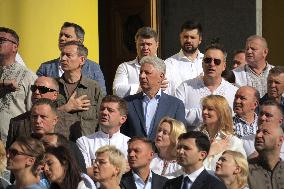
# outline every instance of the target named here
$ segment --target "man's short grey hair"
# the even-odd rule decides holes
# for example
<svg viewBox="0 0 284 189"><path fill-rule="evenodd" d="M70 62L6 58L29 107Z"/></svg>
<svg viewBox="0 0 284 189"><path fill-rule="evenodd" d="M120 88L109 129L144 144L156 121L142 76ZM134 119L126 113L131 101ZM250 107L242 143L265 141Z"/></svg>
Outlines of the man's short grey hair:
<svg viewBox="0 0 284 189"><path fill-rule="evenodd" d="M257 35L251 35L253 36L249 36L246 41L247 42L254 40L260 40L261 41L264 48L268 48L268 44L266 40L266 39L261 36Z"/></svg>
<svg viewBox="0 0 284 189"><path fill-rule="evenodd" d="M153 67L164 74L166 73L166 66L163 60L159 58L156 56L144 56L140 61L140 63L141 65L146 63L149 64L153 65Z"/></svg>

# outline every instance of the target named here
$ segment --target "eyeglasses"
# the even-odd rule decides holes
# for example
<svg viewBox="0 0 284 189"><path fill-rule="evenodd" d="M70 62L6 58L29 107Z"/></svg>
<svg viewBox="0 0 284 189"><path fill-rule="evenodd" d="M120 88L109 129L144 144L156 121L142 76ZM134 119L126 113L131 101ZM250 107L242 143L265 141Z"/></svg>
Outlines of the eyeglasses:
<svg viewBox="0 0 284 189"><path fill-rule="evenodd" d="M48 92L54 92L57 90L53 89L43 86L31 85L31 90L32 92L36 92L37 89L41 94L44 94Z"/></svg>
<svg viewBox="0 0 284 189"><path fill-rule="evenodd" d="M8 41L9 42L14 43L12 44L16 44L18 43L14 41L3 37L0 37L0 44L4 44L3 43Z"/></svg>
<svg viewBox="0 0 284 189"><path fill-rule="evenodd" d="M7 156L8 154L10 158L14 158L16 156L20 155L24 155L28 156L33 157L32 155L22 152L20 152L17 150L12 148L8 148L10 149L7 149L6 154L7 152Z"/></svg>
<svg viewBox="0 0 284 189"><path fill-rule="evenodd" d="M220 65L221 63L221 59L209 58L204 58L203 61L205 64L210 64L212 61L212 59L215 65Z"/></svg>

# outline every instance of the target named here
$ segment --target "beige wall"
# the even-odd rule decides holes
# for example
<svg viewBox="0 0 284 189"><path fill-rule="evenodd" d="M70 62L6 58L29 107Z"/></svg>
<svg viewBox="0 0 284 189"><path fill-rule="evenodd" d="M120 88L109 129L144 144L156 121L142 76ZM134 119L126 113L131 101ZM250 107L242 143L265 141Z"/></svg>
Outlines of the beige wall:
<svg viewBox="0 0 284 189"><path fill-rule="evenodd" d="M284 1L282 0L263 0L262 3L262 13L263 17L262 18L263 22L262 24L263 28L262 32L263 36L267 39L269 48L269 55L268 60L270 64L277 65L283 65L284 67L284 61L282 57L284 56Z"/></svg>

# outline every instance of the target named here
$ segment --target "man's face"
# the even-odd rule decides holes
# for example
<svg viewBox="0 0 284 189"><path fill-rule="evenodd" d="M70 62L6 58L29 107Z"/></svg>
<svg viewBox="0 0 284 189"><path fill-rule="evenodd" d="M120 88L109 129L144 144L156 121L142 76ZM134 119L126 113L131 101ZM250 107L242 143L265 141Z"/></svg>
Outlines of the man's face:
<svg viewBox="0 0 284 189"><path fill-rule="evenodd" d="M258 105L257 99L256 98L254 94L255 93L254 90L248 87L242 87L240 88L239 88L235 95L233 106L233 109L236 114L240 117L243 117L250 113L253 113Z"/></svg>
<svg viewBox="0 0 284 189"><path fill-rule="evenodd" d="M147 144L139 140L136 140L128 145L128 162L131 169L138 169L144 168L150 165L150 163L152 160L154 153Z"/></svg>
<svg viewBox="0 0 284 189"><path fill-rule="evenodd" d="M8 57L16 54L17 50L18 50L18 46L16 42L16 41L11 34L3 32L0 32L0 58Z"/></svg>
<svg viewBox="0 0 284 189"><path fill-rule="evenodd" d="M281 99L281 97L284 92L284 73L277 75L269 74L267 81L267 85L268 97L274 99Z"/></svg>
<svg viewBox="0 0 284 189"><path fill-rule="evenodd" d="M79 41L79 40L76 35L74 27L65 27L67 28L62 28L59 34L58 45L59 45L59 49L62 50L62 48L66 42L73 41Z"/></svg>
<svg viewBox="0 0 284 189"><path fill-rule="evenodd" d="M103 102L100 107L99 118L99 124L103 127L111 128L116 127L120 127L126 120L127 116L125 115L121 115L120 110L119 112L119 107L118 103L114 102Z"/></svg>
<svg viewBox="0 0 284 189"><path fill-rule="evenodd" d="M272 151L278 148L282 145L283 137L279 130L277 129L281 129L280 126L272 125L268 123L264 123L266 124L262 124L257 131L255 139L255 148L258 152L262 152L266 151L267 152Z"/></svg>
<svg viewBox="0 0 284 189"><path fill-rule="evenodd" d="M203 65L203 69L204 73L205 76L214 78L221 77L222 72L225 70L226 66L226 64L224 60L224 55L222 51L217 49L209 49L211 50L207 50L204 57L202 65ZM211 62L210 60L211 58ZM207 61L208 59L208 63Z"/></svg>
<svg viewBox="0 0 284 189"><path fill-rule="evenodd" d="M33 107L31 111L31 115L32 129L35 134L43 136L44 134L54 132L54 127L58 120L58 118L52 111L50 106L46 104L41 104L43 105L38 105Z"/></svg>
<svg viewBox="0 0 284 189"><path fill-rule="evenodd" d="M157 54L158 42L153 38L151 38L147 39L140 36L137 38L136 45L137 55L139 58L140 59L145 56L155 56Z"/></svg>
<svg viewBox="0 0 284 189"><path fill-rule="evenodd" d="M183 139L178 141L177 148L177 163L183 167L185 168L190 167L194 167L205 159L206 155L206 153L199 150L196 145L195 140L194 138L191 138L187 139Z"/></svg>
<svg viewBox="0 0 284 189"><path fill-rule="evenodd" d="M58 91L45 92L45 91L40 89L40 87L45 87L47 88L56 90L55 87L52 82L48 77L43 77L45 76L37 78L34 84L34 86L38 88L35 92L32 92L32 101L33 103L39 99L43 98L52 99L50 100L55 101L57 99L58 95Z"/></svg>
<svg viewBox="0 0 284 189"><path fill-rule="evenodd" d="M66 72L74 71L79 70L81 70L82 65L83 66L85 59L84 57L79 55L77 51L77 46L75 45L70 45L63 47L63 48L61 52L60 60L62 69Z"/></svg>
<svg viewBox="0 0 284 189"><path fill-rule="evenodd" d="M260 113L259 111L258 121L259 127L263 124L264 124L268 123L272 125L276 125L280 127L283 121L283 117L282 117L281 113L276 106L270 105L260 106Z"/></svg>
<svg viewBox="0 0 284 189"><path fill-rule="evenodd" d="M236 54L233 58L233 68L236 68L245 64L246 64L245 55L245 53L240 53Z"/></svg>
<svg viewBox="0 0 284 189"><path fill-rule="evenodd" d="M182 50L186 53L191 54L195 52L198 48L201 43L202 38L201 37L199 34L197 29L190 30L186 30L184 29L180 34L180 43Z"/></svg>
<svg viewBox="0 0 284 189"><path fill-rule="evenodd" d="M264 47L263 42L259 39L252 39L254 40L247 41L246 44L245 52L246 56L246 62L249 64L256 64L261 61L265 61L266 57L268 53L268 49Z"/></svg>
<svg viewBox="0 0 284 189"><path fill-rule="evenodd" d="M159 90L162 82L164 78L164 74L157 70L152 64L145 63L141 65L139 78L140 84L141 87L144 92L152 90Z"/></svg>

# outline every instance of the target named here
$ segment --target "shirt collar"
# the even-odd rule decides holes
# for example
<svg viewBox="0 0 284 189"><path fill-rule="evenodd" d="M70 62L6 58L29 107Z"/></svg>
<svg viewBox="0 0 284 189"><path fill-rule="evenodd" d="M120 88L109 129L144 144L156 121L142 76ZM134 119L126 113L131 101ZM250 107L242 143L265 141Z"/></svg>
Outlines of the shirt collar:
<svg viewBox="0 0 284 189"><path fill-rule="evenodd" d="M108 138L109 139L110 138L108 133L106 133L102 131L98 131L98 134L103 138ZM111 138L115 138L120 135L120 129L119 131L113 134Z"/></svg>
<svg viewBox="0 0 284 189"><path fill-rule="evenodd" d="M196 179L201 173L201 172L205 169L203 165L202 167L190 174L184 174L184 177L183 178L187 177L185 176L189 177L190 181L193 183Z"/></svg>
<svg viewBox="0 0 284 189"><path fill-rule="evenodd" d="M248 123L248 122L237 115L235 115L235 118L241 121L242 122L243 122L248 125L252 125ZM254 120L252 124L254 124L258 119L258 117L256 113L254 113Z"/></svg>
<svg viewBox="0 0 284 189"><path fill-rule="evenodd" d="M132 170L133 177L135 182L142 182L145 186L147 182L151 182L152 180L152 173L151 169L148 177L146 183L144 183L143 179L137 174Z"/></svg>
<svg viewBox="0 0 284 189"><path fill-rule="evenodd" d="M184 59L190 60L187 58L189 57L186 57L182 49L181 49L178 54L178 58L179 60ZM204 55L197 49L198 53L196 59L194 60L203 59Z"/></svg>
<svg viewBox="0 0 284 189"><path fill-rule="evenodd" d="M157 100L159 100L161 96L162 92L161 91L161 87L158 92L156 94L154 98ZM150 100L150 99L147 94L143 92L143 99L146 100Z"/></svg>

